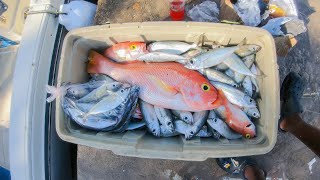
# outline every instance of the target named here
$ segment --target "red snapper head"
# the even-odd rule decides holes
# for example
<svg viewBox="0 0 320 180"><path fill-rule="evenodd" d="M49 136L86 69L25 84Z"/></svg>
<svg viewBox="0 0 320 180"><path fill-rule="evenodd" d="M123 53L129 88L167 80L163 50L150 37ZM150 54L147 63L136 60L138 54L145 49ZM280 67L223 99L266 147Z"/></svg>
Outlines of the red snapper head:
<svg viewBox="0 0 320 180"><path fill-rule="evenodd" d="M105 56L114 60L118 62L134 61L135 60L140 56L147 53L148 52L146 49L146 43L142 42L121 42L123 43L118 43L106 49L104 53Z"/></svg>

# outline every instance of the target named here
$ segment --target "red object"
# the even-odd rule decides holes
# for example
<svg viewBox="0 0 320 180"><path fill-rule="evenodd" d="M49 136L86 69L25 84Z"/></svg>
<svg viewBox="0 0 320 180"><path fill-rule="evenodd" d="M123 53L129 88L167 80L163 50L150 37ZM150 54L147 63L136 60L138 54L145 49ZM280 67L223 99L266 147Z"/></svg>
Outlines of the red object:
<svg viewBox="0 0 320 180"><path fill-rule="evenodd" d="M184 20L185 12L185 0L171 0L170 5L170 16L173 21L180 21Z"/></svg>

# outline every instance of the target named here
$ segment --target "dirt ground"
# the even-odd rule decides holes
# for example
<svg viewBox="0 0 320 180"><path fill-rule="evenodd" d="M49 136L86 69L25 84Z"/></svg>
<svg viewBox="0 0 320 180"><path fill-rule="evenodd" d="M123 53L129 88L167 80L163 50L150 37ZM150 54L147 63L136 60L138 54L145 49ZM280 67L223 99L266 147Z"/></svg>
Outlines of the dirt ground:
<svg viewBox="0 0 320 180"><path fill-rule="evenodd" d="M101 179L176 179L230 179L230 177L216 165L215 159L211 159L201 162L178 161L168 160L147 159L119 156L115 155L109 151L96 149L83 146L78 146L78 180ZM299 43L290 51L289 55L283 58L278 58L279 69L281 78L281 83L288 72L293 71L301 73L307 82L307 88L305 93L319 93L320 59L320 26L319 22L320 14L320 1L316 0L295 0L298 8L300 18L304 20L308 28L308 32L303 34L298 37ZM277 143L273 150L267 154L253 157L266 171L269 179L273 178L277 179L308 180L320 180L320 159L298 140L293 135L286 133L278 133ZM125 0L121 1L113 0L99 0L98 12L95 19L96 24L103 24L107 22L157 21L166 19L168 15L168 8L162 3L166 0ZM305 121L315 126L320 127L320 101L319 94L315 96L303 98L303 103L305 110L302 116ZM313 158L316 161L311 165Z"/></svg>

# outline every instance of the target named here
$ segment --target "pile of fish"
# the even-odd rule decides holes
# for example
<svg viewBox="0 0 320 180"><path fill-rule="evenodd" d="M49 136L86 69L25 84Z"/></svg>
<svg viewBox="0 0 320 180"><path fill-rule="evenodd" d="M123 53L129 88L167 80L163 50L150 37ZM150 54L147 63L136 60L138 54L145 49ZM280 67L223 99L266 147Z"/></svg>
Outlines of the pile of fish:
<svg viewBox="0 0 320 180"><path fill-rule="evenodd" d="M195 136L220 138L222 136L228 139L251 138L256 137L256 129L252 120L261 118L256 101L259 96L259 87L256 78L264 75L255 63L257 53L262 48L258 45L248 44L244 41L237 45L225 46L214 44L210 46L202 46L179 41L160 41L147 44L142 42L125 42L116 44L106 49L103 55L95 51L89 51L87 72L93 76L88 83L77 85L66 85L59 88L48 87L48 91L55 96L51 100L58 94L63 96L62 106L66 114L77 123L84 127L97 130L119 132L141 128L145 125L149 132L158 137L169 137L183 134L187 140Z"/></svg>

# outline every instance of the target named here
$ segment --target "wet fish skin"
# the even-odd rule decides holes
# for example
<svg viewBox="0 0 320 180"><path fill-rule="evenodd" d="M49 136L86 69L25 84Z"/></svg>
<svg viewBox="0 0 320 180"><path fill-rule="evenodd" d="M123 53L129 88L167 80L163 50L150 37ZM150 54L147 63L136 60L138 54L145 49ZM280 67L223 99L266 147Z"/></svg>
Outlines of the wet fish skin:
<svg viewBox="0 0 320 180"><path fill-rule="evenodd" d="M215 65L215 69L216 69L220 71L224 71L228 69L229 67L222 62L223 63L221 63L216 66Z"/></svg>
<svg viewBox="0 0 320 180"><path fill-rule="evenodd" d="M163 52L172 54L179 55L186 52L191 49L193 49L197 47L197 44L189 44L185 42L177 41L156 41L158 42L154 42L149 45L148 44L148 48L149 52Z"/></svg>
<svg viewBox="0 0 320 180"><path fill-rule="evenodd" d="M171 131L166 127L164 125L160 125L160 136L163 137L170 137L179 135L181 133L179 133L175 131Z"/></svg>
<svg viewBox="0 0 320 180"><path fill-rule="evenodd" d="M91 77L90 81L105 81L107 83L111 83L115 81L115 80L108 76L103 74L91 74L90 73Z"/></svg>
<svg viewBox="0 0 320 180"><path fill-rule="evenodd" d="M229 69L225 71L225 74L230 77L230 78L235 79L235 72L233 70Z"/></svg>
<svg viewBox="0 0 320 180"><path fill-rule="evenodd" d="M186 130L185 137L187 140L190 139L196 135L201 129L205 123L206 120L208 116L209 111L202 111L198 112L195 112L193 115L194 120L194 124L190 126Z"/></svg>
<svg viewBox="0 0 320 180"><path fill-rule="evenodd" d="M143 61L148 63L149 62L178 62L184 64L186 63L187 59L184 57L179 55L171 54L163 52L149 52L151 53L147 53L138 57L137 60Z"/></svg>
<svg viewBox="0 0 320 180"><path fill-rule="evenodd" d="M154 106L140 99L139 101L139 105L142 113L143 119L146 123L146 125L148 128L148 129L154 136L159 137L160 135L160 125L157 117L155 111Z"/></svg>
<svg viewBox="0 0 320 180"><path fill-rule="evenodd" d="M229 85L218 82L210 81L211 84L218 89L222 90L225 95L230 102L241 107L256 107L256 102L251 98L247 95L241 91Z"/></svg>
<svg viewBox="0 0 320 180"><path fill-rule="evenodd" d="M238 56L243 57L248 56L254 54L255 54L261 50L261 46L254 44L245 44L247 45L243 45L236 51L235 52Z"/></svg>
<svg viewBox="0 0 320 180"><path fill-rule="evenodd" d="M185 59L189 60L194 57L202 53L207 52L206 50L200 49L192 49L194 50L190 50L182 55Z"/></svg>
<svg viewBox="0 0 320 180"><path fill-rule="evenodd" d="M130 122L126 130L133 130L138 129L145 126L147 124L143 121L139 121L141 122Z"/></svg>
<svg viewBox="0 0 320 180"><path fill-rule="evenodd" d="M213 81L217 81L223 83L228 84L234 87L239 87L239 86L233 79L221 72L213 69L209 69L209 68L207 69L202 69L198 70L199 72L208 78L208 80Z"/></svg>
<svg viewBox="0 0 320 180"><path fill-rule="evenodd" d="M187 111L171 110L173 114L183 121L189 124L193 124L194 122L192 113Z"/></svg>
<svg viewBox="0 0 320 180"><path fill-rule="evenodd" d="M97 88L81 98L77 100L77 103L86 103L95 102L102 98L102 97L106 96L111 95L122 87L130 87L130 85L121 83L119 82L113 82L111 83L106 83Z"/></svg>
<svg viewBox="0 0 320 180"><path fill-rule="evenodd" d="M255 78L257 76L250 71L250 70L238 56L233 53L234 54L232 54L226 58L223 62L225 64L231 69L235 72L249 76L251 76Z"/></svg>
<svg viewBox="0 0 320 180"><path fill-rule="evenodd" d="M258 84L255 78L251 78L251 81L253 85L254 85L256 90L255 91L256 93L260 92L260 89ZM259 75L262 75L261 70L260 72L254 63L251 68L252 73Z"/></svg>
<svg viewBox="0 0 320 180"><path fill-rule="evenodd" d="M213 133L210 131L206 125L204 125L196 135L198 137L212 137Z"/></svg>
<svg viewBox="0 0 320 180"><path fill-rule="evenodd" d="M216 116L214 112L215 111L210 111L209 116L207 120L207 122L208 126L209 126L215 130L224 137L228 139L238 139L242 137L242 135L237 133L230 129L230 127L222 120L217 117Z"/></svg>
<svg viewBox="0 0 320 180"><path fill-rule="evenodd" d="M116 92L104 97L89 110L83 117L85 120L88 116L101 113L109 111L115 108L121 104L131 92L132 87L123 87L125 88L121 88L117 91Z"/></svg>
<svg viewBox="0 0 320 180"><path fill-rule="evenodd" d="M242 58L242 60L246 66L250 69L253 64L255 60L255 56L257 55L252 54L254 55L245 56L247 57ZM241 83L244 79L246 76L243 74L236 72L234 74L234 79L237 83Z"/></svg>
<svg viewBox="0 0 320 180"><path fill-rule="evenodd" d="M215 66L225 61L225 59L231 55L240 47L237 46L233 46L235 47L218 48L218 49L211 50L207 52L201 54L192 58L185 66L187 68L195 70L212 67L213 66Z"/></svg>
<svg viewBox="0 0 320 180"><path fill-rule="evenodd" d="M246 76L243 81L242 84L243 87L245 91L244 92L251 97L252 97L253 93L253 89L251 81L251 78L248 76Z"/></svg>
<svg viewBox="0 0 320 180"><path fill-rule="evenodd" d="M257 107L251 108L244 107L243 110L248 116L255 118L260 118L261 116L259 111Z"/></svg>
<svg viewBox="0 0 320 180"><path fill-rule="evenodd" d="M164 125L169 131L173 132L174 130L173 121L172 123L173 119L172 115L170 111L170 110L155 106L154 105L155 112L158 119L159 120L160 124Z"/></svg>

